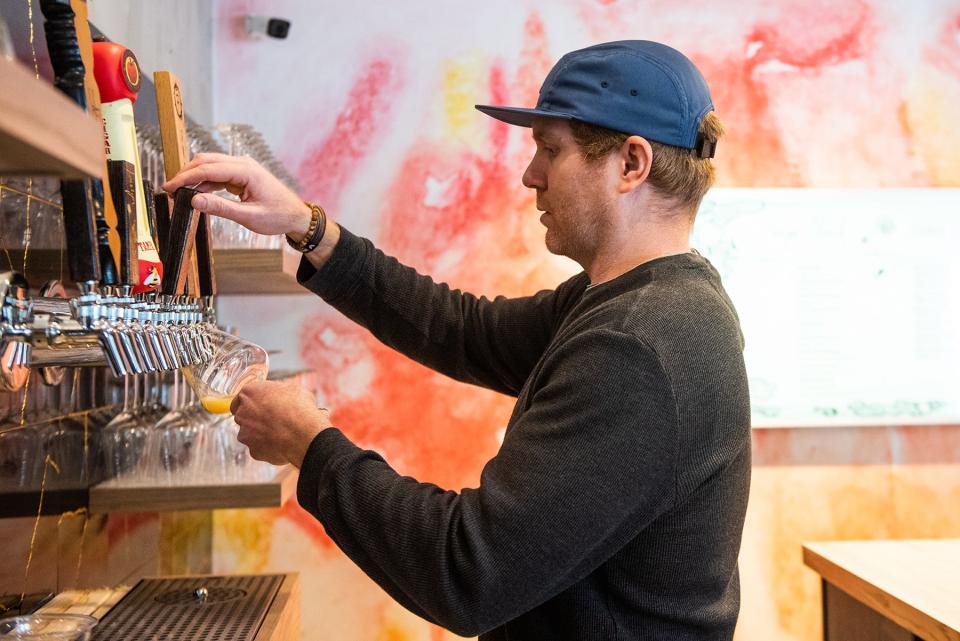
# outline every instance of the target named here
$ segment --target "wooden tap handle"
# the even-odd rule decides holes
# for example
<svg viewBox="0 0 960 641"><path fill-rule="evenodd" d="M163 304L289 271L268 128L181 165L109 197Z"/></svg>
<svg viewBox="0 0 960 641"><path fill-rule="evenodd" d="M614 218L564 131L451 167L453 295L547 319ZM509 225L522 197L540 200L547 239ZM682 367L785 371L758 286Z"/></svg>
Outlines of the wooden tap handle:
<svg viewBox="0 0 960 641"><path fill-rule="evenodd" d="M176 75L168 71L155 71L154 82L156 92L157 110L163 151L165 176L167 180L172 179L190 159L190 154L187 136L181 85ZM190 293L197 295L199 288L197 257L195 251L191 249L188 259L187 275Z"/></svg>
<svg viewBox="0 0 960 641"><path fill-rule="evenodd" d="M158 252L162 263L166 266L167 260L166 255L170 230L170 198L166 192L162 191L154 195L154 208L156 216L156 235Z"/></svg>
<svg viewBox="0 0 960 641"><path fill-rule="evenodd" d="M157 240L157 219L155 199L155 192L150 180L143 179L143 189L145 201L145 206L147 214L147 219L151 237ZM159 252L159 244L158 246L158 254Z"/></svg>
<svg viewBox="0 0 960 641"><path fill-rule="evenodd" d="M198 268L199 290L201 296L215 296L217 291L210 216L200 212L195 242Z"/></svg>
<svg viewBox="0 0 960 641"><path fill-rule="evenodd" d="M139 272L137 243L138 239L136 216L136 172L132 163L125 161L108 161L108 169L112 191L114 208L117 213L117 228L121 241L120 264L120 284L132 286L137 284Z"/></svg>
<svg viewBox="0 0 960 641"><path fill-rule="evenodd" d="M91 179L76 181L61 181L62 208L70 274L75 282L101 281L102 272L97 242L97 213ZM45 18L44 27L56 87L82 108L87 110L88 100L85 84L86 71L82 55L75 21L77 17L70 0L41 0L40 6Z"/></svg>
<svg viewBox="0 0 960 641"><path fill-rule="evenodd" d="M177 190L174 196L174 208L171 217L171 225L167 249L165 254L166 262L164 268L162 290L163 294L176 295L183 294L186 286L190 257L194 249L196 233L200 215L192 206L191 201L197 190L183 187Z"/></svg>

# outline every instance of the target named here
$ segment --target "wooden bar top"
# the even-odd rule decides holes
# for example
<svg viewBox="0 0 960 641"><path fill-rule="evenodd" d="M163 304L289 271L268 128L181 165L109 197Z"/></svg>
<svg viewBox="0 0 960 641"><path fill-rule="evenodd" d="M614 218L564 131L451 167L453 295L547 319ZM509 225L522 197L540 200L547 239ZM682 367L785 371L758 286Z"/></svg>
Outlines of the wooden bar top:
<svg viewBox="0 0 960 641"><path fill-rule="evenodd" d="M960 539L938 540L856 541L809 543L803 546L803 562L821 575L823 579L926 641L960 641Z"/></svg>

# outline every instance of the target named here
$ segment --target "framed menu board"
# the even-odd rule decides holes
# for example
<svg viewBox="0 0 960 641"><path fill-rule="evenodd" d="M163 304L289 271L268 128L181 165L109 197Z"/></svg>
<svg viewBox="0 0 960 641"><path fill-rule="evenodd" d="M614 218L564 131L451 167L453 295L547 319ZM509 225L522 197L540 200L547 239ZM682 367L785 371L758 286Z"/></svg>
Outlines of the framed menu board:
<svg viewBox="0 0 960 641"><path fill-rule="evenodd" d="M960 189L714 189L707 195L697 219L692 245L716 266L739 313L746 340L745 357L750 380L754 427L937 423L960 423L960 211Z"/></svg>

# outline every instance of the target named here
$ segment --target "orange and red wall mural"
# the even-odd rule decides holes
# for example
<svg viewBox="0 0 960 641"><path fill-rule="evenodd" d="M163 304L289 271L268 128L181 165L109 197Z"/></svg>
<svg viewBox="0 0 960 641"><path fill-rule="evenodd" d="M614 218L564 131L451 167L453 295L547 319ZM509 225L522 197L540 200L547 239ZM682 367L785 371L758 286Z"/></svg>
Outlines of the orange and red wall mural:
<svg viewBox="0 0 960 641"><path fill-rule="evenodd" d="M688 54L703 70L729 134L717 151L720 187L960 187L960 128L955 123L960 96L960 9L955 2L898 3L893 0L792 1L719 3L595 0L376 3L372 5L299 1L221 0L215 22L216 120L249 122L261 130L303 186L303 197L320 203L341 223L416 269L473 293L517 295L556 285L577 267L546 252L531 193L519 181L533 150L529 132L494 121L473 110L474 103L533 105L542 79L562 53L600 41L633 38L660 40ZM960 425L804 429L798 427L756 431L754 484L742 554L743 604L738 639L819 639L819 590L816 576L801 566L801 540L960 536ZM223 312L247 335L267 335L294 360L315 370L322 398L339 427L360 444L380 451L399 472L452 489L476 485L482 464L495 453L511 408L511 399L444 379L397 355L308 295L223 302ZM278 511L226 511L215 513L215 571L297 570L303 574L303 639L437 640L455 637L408 614L351 565L310 517L292 503ZM293 23L288 40L252 40L242 29L244 14L280 15ZM277 317L292 333L277 335Z"/></svg>

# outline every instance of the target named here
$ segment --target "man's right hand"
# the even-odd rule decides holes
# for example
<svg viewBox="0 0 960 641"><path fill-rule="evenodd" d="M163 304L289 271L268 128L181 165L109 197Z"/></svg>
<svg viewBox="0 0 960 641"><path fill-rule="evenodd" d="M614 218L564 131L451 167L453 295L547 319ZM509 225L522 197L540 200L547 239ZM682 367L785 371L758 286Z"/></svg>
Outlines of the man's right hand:
<svg viewBox="0 0 960 641"><path fill-rule="evenodd" d="M308 230L312 211L297 195L250 157L244 156L232 156L214 153L200 153L184 166L176 176L162 185L163 189L171 193L180 187L197 185L197 189L207 193L193 197L192 205L197 210L232 220L257 233L267 235L290 234L298 238ZM240 203L208 193L224 189L240 197Z"/></svg>

